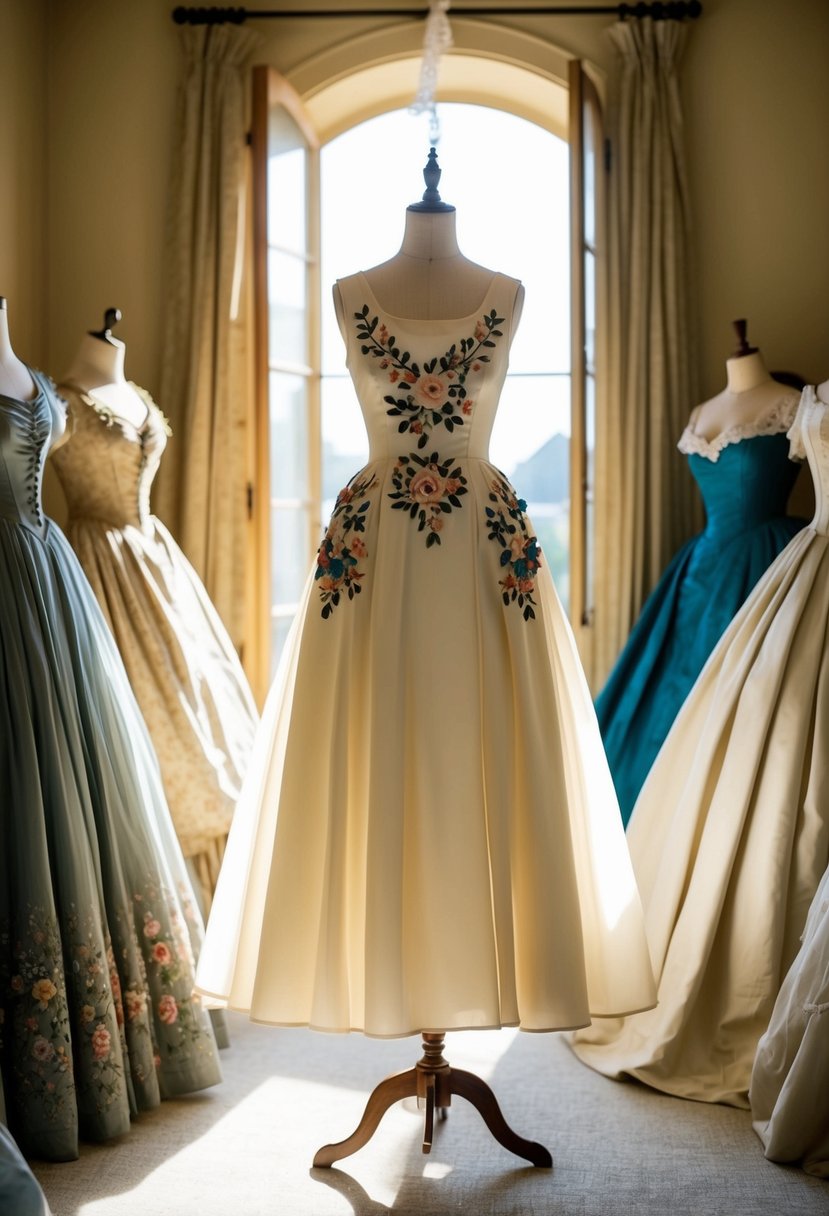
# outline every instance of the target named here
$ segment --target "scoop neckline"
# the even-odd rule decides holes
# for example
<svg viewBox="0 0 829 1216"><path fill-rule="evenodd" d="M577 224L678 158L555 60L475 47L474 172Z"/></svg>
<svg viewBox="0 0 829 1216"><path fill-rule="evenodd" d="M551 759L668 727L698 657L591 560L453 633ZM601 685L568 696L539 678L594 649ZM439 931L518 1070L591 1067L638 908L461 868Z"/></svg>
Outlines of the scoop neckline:
<svg viewBox="0 0 829 1216"><path fill-rule="evenodd" d="M468 314L457 317L425 318L408 318L393 313L385 309L374 292L364 272L360 271L358 274L378 310L384 317L404 325L459 325L483 314L484 307L496 281L500 276L500 272L494 272L489 282L477 308Z"/></svg>

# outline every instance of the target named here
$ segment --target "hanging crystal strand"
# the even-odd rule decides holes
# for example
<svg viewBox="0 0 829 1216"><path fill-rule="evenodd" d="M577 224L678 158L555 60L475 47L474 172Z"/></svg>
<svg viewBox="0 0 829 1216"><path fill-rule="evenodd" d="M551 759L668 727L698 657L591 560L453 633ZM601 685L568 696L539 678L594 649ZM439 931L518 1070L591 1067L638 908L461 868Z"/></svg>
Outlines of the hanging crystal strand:
<svg viewBox="0 0 829 1216"><path fill-rule="evenodd" d="M436 146L440 138L440 127L435 104L435 97L439 64L441 55L452 46L453 41L450 23L447 15L451 0L431 0L424 33L423 56L418 87L415 99L409 109L410 114L429 113L429 143Z"/></svg>

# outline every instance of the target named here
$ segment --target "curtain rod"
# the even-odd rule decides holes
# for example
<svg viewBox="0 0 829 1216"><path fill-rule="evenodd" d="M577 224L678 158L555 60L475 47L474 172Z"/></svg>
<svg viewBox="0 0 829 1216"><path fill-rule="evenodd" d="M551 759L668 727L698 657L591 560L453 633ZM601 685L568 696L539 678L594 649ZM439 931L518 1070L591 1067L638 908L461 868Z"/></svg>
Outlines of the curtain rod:
<svg viewBox="0 0 829 1216"><path fill-rule="evenodd" d="M622 3L615 5L538 5L534 6L503 4L486 7L453 5L448 16L473 15L477 16L496 15L546 16L551 15L615 15L621 20L630 17L651 17L655 20L671 20L696 19L702 15L702 3L698 0L653 0L653 2ZM172 19L176 24L205 25L228 23L241 24L249 19L292 18L319 18L418 16L426 18L430 7L421 5L417 7L328 9L298 9L262 10L239 7L198 7L178 6L172 11Z"/></svg>

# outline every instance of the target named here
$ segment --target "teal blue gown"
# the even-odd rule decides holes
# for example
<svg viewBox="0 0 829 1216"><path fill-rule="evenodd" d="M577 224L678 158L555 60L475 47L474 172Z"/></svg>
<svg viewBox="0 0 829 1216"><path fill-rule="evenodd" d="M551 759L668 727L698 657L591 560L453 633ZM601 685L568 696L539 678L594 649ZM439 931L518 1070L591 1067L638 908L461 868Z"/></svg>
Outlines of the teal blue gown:
<svg viewBox="0 0 829 1216"><path fill-rule="evenodd" d="M27 402L0 395L0 1075L10 1129L25 1155L60 1161L78 1156L78 1139L105 1140L127 1132L132 1114L155 1106L161 1098L201 1089L221 1080L211 1021L193 992L195 961L203 932L164 796L157 761L114 642L79 563L61 531L41 512L40 489L45 452L65 423L64 407L47 378L32 372L38 392Z"/></svg>
<svg viewBox="0 0 829 1216"><path fill-rule="evenodd" d="M688 453L689 468L702 493L707 522L704 530L680 548L649 598L595 705L624 823L628 822L641 787L676 716L718 640L762 574L806 521L784 514L799 466L787 458L789 447L785 432L794 417L796 399L789 413L775 415L776 432L747 436L729 432L709 444L687 428L678 446Z"/></svg>

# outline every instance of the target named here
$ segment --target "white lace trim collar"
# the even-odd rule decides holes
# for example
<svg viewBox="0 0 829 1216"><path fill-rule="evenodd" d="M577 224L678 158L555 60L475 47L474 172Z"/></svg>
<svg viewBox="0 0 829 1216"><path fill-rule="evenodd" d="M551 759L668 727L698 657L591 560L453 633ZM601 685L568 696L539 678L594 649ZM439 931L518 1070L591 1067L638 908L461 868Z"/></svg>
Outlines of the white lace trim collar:
<svg viewBox="0 0 829 1216"><path fill-rule="evenodd" d="M787 432L792 425L798 406L798 399L787 395L776 402L765 414L749 423L737 424L727 428L711 440L697 434L694 429L701 405L693 411L677 445L679 451L685 454L697 454L716 464L720 454L726 447L750 438Z"/></svg>

